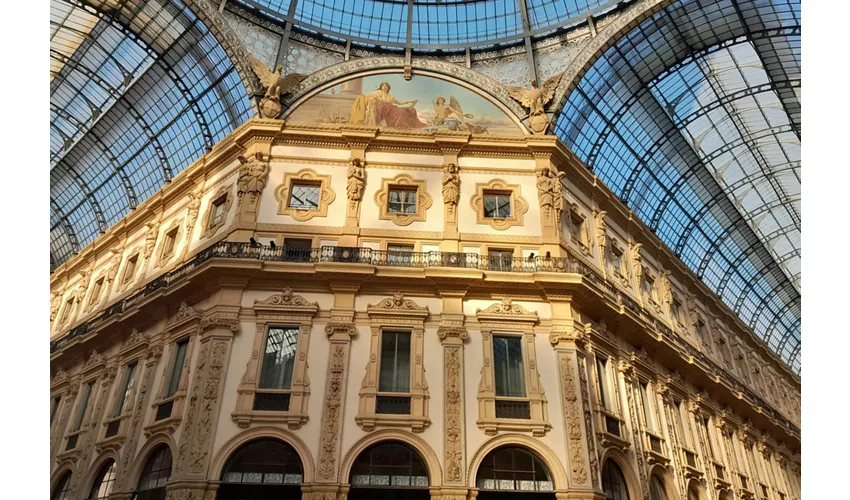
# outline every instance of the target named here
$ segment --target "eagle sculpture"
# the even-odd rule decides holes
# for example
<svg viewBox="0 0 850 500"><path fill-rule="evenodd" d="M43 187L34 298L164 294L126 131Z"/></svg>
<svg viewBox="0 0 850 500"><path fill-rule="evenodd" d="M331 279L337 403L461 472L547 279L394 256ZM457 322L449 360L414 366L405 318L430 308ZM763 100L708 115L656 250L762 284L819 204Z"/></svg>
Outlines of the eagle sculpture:
<svg viewBox="0 0 850 500"><path fill-rule="evenodd" d="M265 64L253 56L249 55L250 62L265 91L265 95L261 103L261 109L265 110L264 115L274 114L276 116L266 116L271 118L276 117L280 110L280 100L281 96L291 92L307 75L296 73L289 73L285 76L282 76L282 65L277 65L273 71Z"/></svg>
<svg viewBox="0 0 850 500"><path fill-rule="evenodd" d="M517 101L524 107L530 109L530 115L537 115L545 113L544 108L547 103L551 101L562 76L562 73L549 78L544 82L543 86L538 88L536 84L536 80L532 80L532 88L528 89L516 86L507 86L506 88L510 96Z"/></svg>

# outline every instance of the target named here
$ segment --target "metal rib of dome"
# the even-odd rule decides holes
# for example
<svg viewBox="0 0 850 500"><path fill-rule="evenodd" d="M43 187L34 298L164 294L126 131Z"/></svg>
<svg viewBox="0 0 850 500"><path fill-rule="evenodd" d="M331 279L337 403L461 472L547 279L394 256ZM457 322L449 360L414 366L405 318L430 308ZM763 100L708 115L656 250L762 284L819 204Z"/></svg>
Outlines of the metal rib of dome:
<svg viewBox="0 0 850 500"><path fill-rule="evenodd" d="M440 49L484 46L521 40L526 37L539 36L556 29L572 25L626 2L621 0L372 0L233 0L281 21L291 23L299 27L359 43L391 47L410 47Z"/></svg>
<svg viewBox="0 0 850 500"><path fill-rule="evenodd" d="M800 368L800 9L799 0L748 1L722 0L718 1L678 0L641 23L604 52L568 95L559 116L556 133L711 288L797 372Z"/></svg>
<svg viewBox="0 0 850 500"><path fill-rule="evenodd" d="M185 4L177 0L79 2L70 0L51 0L51 268L59 265L160 188L168 180L251 115L251 102L241 79L227 54L210 30Z"/></svg>

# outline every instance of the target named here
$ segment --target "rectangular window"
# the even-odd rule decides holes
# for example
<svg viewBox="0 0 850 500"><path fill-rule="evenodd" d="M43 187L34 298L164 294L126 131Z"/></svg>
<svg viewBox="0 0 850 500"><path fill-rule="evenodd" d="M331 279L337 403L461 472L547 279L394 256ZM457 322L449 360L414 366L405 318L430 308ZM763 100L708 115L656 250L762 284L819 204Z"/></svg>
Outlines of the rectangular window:
<svg viewBox="0 0 850 500"><path fill-rule="evenodd" d="M60 322L64 322L67 321L69 317L74 304L74 300L75 299L71 298L65 304L60 321Z"/></svg>
<svg viewBox="0 0 850 500"><path fill-rule="evenodd" d="M623 258L623 251L616 247L612 245L611 250L611 255L612 267L616 274L623 276L623 268L622 264Z"/></svg>
<svg viewBox="0 0 850 500"><path fill-rule="evenodd" d="M126 265L123 279L123 283L127 283L133 280L135 274L136 268L138 261L139 256L140 255L136 254L129 258Z"/></svg>
<svg viewBox="0 0 850 500"><path fill-rule="evenodd" d="M411 346L411 336L410 332L383 331L381 337L380 355L379 392L387 392L406 393L410 391L410 368Z"/></svg>
<svg viewBox="0 0 850 500"><path fill-rule="evenodd" d="M702 419L703 428L705 432L707 444L707 452L710 457L713 461L716 457L710 429L709 420L707 417Z"/></svg>
<svg viewBox="0 0 850 500"><path fill-rule="evenodd" d="M259 383L259 387L265 389L280 389L287 390L291 388L293 370L294 368L298 337L300 329L296 326L289 326L285 327L269 327L262 362L262 366Z"/></svg>
<svg viewBox="0 0 850 500"><path fill-rule="evenodd" d="M417 189L397 188L390 187L389 192L387 214L417 214L416 208Z"/></svg>
<svg viewBox="0 0 850 500"><path fill-rule="evenodd" d="M682 405L682 400L673 402L675 406L676 422L683 442L685 446L689 446L690 440L687 429L684 424L684 421L682 417L683 410Z"/></svg>
<svg viewBox="0 0 850 500"><path fill-rule="evenodd" d="M521 337L501 337L493 336L493 359L496 396L509 397L526 397L526 393Z"/></svg>
<svg viewBox="0 0 850 500"><path fill-rule="evenodd" d="M212 228L216 226L222 222L224 218L225 214L226 195L220 197L213 201L211 215L209 219L208 227Z"/></svg>
<svg viewBox="0 0 850 500"><path fill-rule="evenodd" d="M585 230L585 219L578 214L571 212L570 216L571 218L570 235L573 240L583 245L587 245L584 238Z"/></svg>
<svg viewBox="0 0 850 500"><path fill-rule="evenodd" d="M647 299L657 303L657 299L655 289L655 282L653 278L647 275L644 275L643 287L643 291L646 298Z"/></svg>
<svg viewBox="0 0 850 500"><path fill-rule="evenodd" d="M188 339L179 342L175 344L174 356L166 388L165 398L168 398L174 395L177 391L179 386L181 375L183 370L188 343Z"/></svg>
<svg viewBox="0 0 850 500"><path fill-rule="evenodd" d="M655 430L653 399L648 383L641 383L641 396L642 400L644 421L647 429L651 430Z"/></svg>
<svg viewBox="0 0 850 500"><path fill-rule="evenodd" d="M53 422L61 401L61 396L55 396L51 401L50 420L50 421L51 426Z"/></svg>
<svg viewBox="0 0 850 500"><path fill-rule="evenodd" d="M104 278L100 278L94 283L91 294L89 300L89 306L93 306L98 302L103 286Z"/></svg>
<svg viewBox="0 0 850 500"><path fill-rule="evenodd" d="M596 368L598 383L598 389L601 403L604 408L611 410L611 403L607 388L607 360L597 355L596 360Z"/></svg>
<svg viewBox="0 0 850 500"><path fill-rule="evenodd" d="M410 265L412 262L412 255L414 248L413 246L403 245L387 245L387 263L390 265Z"/></svg>
<svg viewBox="0 0 850 500"><path fill-rule="evenodd" d="M484 216L486 218L509 218L512 216L511 203L511 198L510 194L504 193L492 193L484 192L483 196Z"/></svg>
<svg viewBox="0 0 850 500"><path fill-rule="evenodd" d="M734 445L734 441L732 432L727 432L724 436L725 441L728 452L732 459L732 463L727 465L731 465L734 469L738 470L737 458L737 454Z"/></svg>
<svg viewBox="0 0 850 500"><path fill-rule="evenodd" d="M135 362L127 365L123 384L117 396L116 403L113 415L115 417L119 416L124 412L129 409L131 402L128 397L132 389L137 365Z"/></svg>
<svg viewBox="0 0 850 500"><path fill-rule="evenodd" d="M293 182L290 190L289 207L297 209L314 210L318 210L321 194L321 185L319 184L297 182Z"/></svg>
<svg viewBox="0 0 850 500"><path fill-rule="evenodd" d="M86 414L90 399L91 393L93 390L94 382L86 384L81 394L80 403L74 423L72 428L72 432L76 432L80 430L82 426L84 418Z"/></svg>
<svg viewBox="0 0 850 500"><path fill-rule="evenodd" d="M165 235L165 239L163 243L163 249L161 255L163 257L167 257L172 255L174 251L177 236L178 228L174 228Z"/></svg>
<svg viewBox="0 0 850 500"><path fill-rule="evenodd" d="M681 313L681 304L679 300L674 298L671 304L671 315L673 320L680 324L683 324Z"/></svg>
<svg viewBox="0 0 850 500"><path fill-rule="evenodd" d="M489 268L493 270L510 271L512 270L513 262L513 251L511 250L488 249L488 258Z"/></svg>

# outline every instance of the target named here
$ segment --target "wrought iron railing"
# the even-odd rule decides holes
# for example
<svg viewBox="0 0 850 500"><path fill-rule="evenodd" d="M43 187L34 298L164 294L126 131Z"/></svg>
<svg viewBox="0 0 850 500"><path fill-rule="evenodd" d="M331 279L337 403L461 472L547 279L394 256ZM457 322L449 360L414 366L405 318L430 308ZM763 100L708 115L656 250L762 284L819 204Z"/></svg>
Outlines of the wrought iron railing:
<svg viewBox="0 0 850 500"><path fill-rule="evenodd" d="M216 258L257 260L265 262L315 263L341 263L391 267L422 268L462 268L489 271L530 273L549 272L579 274L602 295L630 312L650 330L661 333L703 366L708 373L729 373L725 369L686 342L653 313L643 307L626 293L613 286L596 268L575 257L506 257L501 254L491 256L472 253L446 252L410 252L374 250L369 248L324 246L316 248L278 247L263 246L244 242L219 242L200 251L190 260L179 267L152 280L136 293L107 307L103 313L71 329L68 334L50 343L50 353L56 352L72 340L88 333L112 317L130 309L158 290L176 285L185 279L196 268L208 261ZM729 375L724 380L734 390L744 394L761 407L764 412L780 422L788 429L799 434L799 428L789 421L748 388Z"/></svg>

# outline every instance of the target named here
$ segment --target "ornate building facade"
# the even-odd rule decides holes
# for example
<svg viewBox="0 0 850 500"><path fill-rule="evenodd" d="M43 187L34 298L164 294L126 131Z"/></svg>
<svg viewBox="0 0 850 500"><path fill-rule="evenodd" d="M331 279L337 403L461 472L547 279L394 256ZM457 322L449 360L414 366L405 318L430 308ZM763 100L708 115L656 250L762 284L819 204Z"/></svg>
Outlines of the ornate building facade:
<svg viewBox="0 0 850 500"><path fill-rule="evenodd" d="M282 119L251 118L53 273L51 280L51 492L54 498L79 499L442 498L446 499L530 497L592 499L798 499L800 495L800 378L704 284L554 135L531 132L549 119L493 82L464 67L424 59L416 69L395 58L366 58L335 65L307 77L280 102Z"/></svg>

